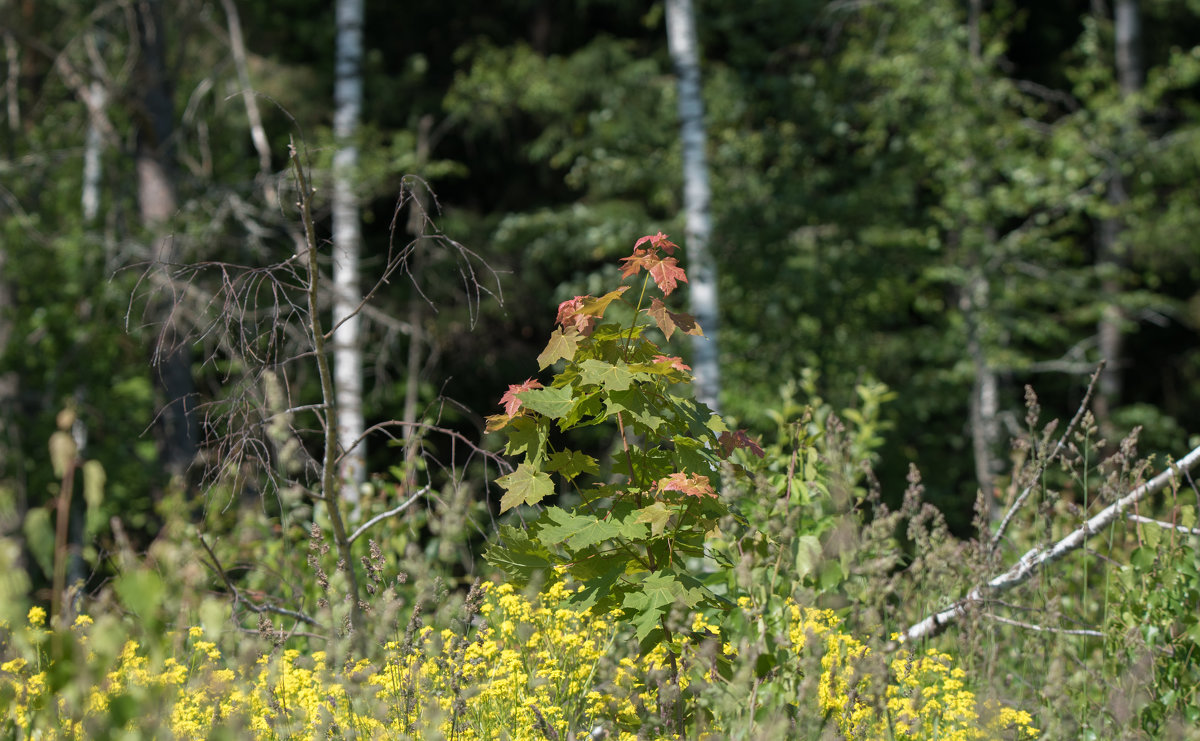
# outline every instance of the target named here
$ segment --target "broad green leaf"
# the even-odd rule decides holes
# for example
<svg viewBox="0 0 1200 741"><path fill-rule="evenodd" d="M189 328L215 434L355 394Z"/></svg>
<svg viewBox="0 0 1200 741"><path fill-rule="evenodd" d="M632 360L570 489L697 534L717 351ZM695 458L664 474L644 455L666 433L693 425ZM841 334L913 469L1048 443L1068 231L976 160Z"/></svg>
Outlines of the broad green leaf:
<svg viewBox="0 0 1200 741"><path fill-rule="evenodd" d="M485 552L484 557L487 562L500 569L514 582L520 587L529 583L552 566L549 552L539 543L530 538L526 530L508 525L501 525L499 532L498 543L489 546Z"/></svg>
<svg viewBox="0 0 1200 741"><path fill-rule="evenodd" d="M561 388L546 388L527 391L518 395L523 406L553 419L561 418L568 413L574 404L573 394L574 389L569 386Z"/></svg>
<svg viewBox="0 0 1200 741"><path fill-rule="evenodd" d="M641 509L636 512L636 521L640 523L646 523L650 525L651 533L655 536L662 535L669 520L673 512L667 505L661 502L655 502L655 503Z"/></svg>
<svg viewBox="0 0 1200 741"><path fill-rule="evenodd" d="M625 572L624 564L614 559L611 568L599 575L584 582L581 589L572 596L571 603L582 609L590 609L600 603L608 602L612 587Z"/></svg>
<svg viewBox="0 0 1200 741"><path fill-rule="evenodd" d="M582 473L597 473L599 469L596 459L581 452L573 450L564 450L550 455L545 465L545 469L549 471L555 471L569 480L573 479Z"/></svg>
<svg viewBox="0 0 1200 741"><path fill-rule="evenodd" d="M514 418L507 428L508 441L505 450L506 454L511 455L526 454L526 461L535 466L539 465L544 456L544 448L547 432L548 423L526 416Z"/></svg>
<svg viewBox="0 0 1200 741"><path fill-rule="evenodd" d="M637 513L631 512L618 520L620 531L620 537L630 541L640 541L646 539L648 529L645 523L639 521Z"/></svg>
<svg viewBox="0 0 1200 741"><path fill-rule="evenodd" d="M579 331L573 326L565 329L559 328L554 331L546 347L538 357L539 371L552 365L560 359L572 360L577 350L579 342Z"/></svg>
<svg viewBox="0 0 1200 741"><path fill-rule="evenodd" d="M701 473L713 479L720 468L721 462L714 449L705 446L704 442L690 437L676 435L673 439L675 454L679 470Z"/></svg>
<svg viewBox="0 0 1200 741"><path fill-rule="evenodd" d="M622 286L598 298L592 298L584 300L582 308L577 312L588 316L602 317L609 305L623 294L630 286Z"/></svg>
<svg viewBox="0 0 1200 741"><path fill-rule="evenodd" d="M636 339L641 337L643 329L643 325L635 325L631 327L611 323L597 326L592 332L591 339L596 342L604 342L614 340Z"/></svg>
<svg viewBox="0 0 1200 741"><path fill-rule="evenodd" d="M553 483L549 475L526 463L521 463L514 472L498 478L495 482L507 491L501 500L501 513L521 504L535 504L545 497L554 493Z"/></svg>
<svg viewBox="0 0 1200 741"><path fill-rule="evenodd" d="M661 607L652 609L638 610L636 615L628 621L635 627L636 636L639 642L639 650L644 654L650 652L662 639L663 635L661 629L653 641L645 641L646 637L656 630L661 628L660 617L664 611Z"/></svg>
<svg viewBox="0 0 1200 741"><path fill-rule="evenodd" d="M589 359L580 364L582 382L586 384L602 385L607 391L622 391L628 389L635 377L629 370L626 364L619 361L615 364L593 359Z"/></svg>
<svg viewBox="0 0 1200 741"><path fill-rule="evenodd" d="M671 573L657 572L648 575L641 584L639 590L633 591L626 595L623 606L641 611L650 610L667 606L683 595L684 589L682 584Z"/></svg>
<svg viewBox="0 0 1200 741"><path fill-rule="evenodd" d="M548 547L563 544L574 551L600 543L619 534L620 528L618 524L609 520L601 520L590 514L574 514L553 506L546 511L546 517L555 524L543 524L537 534L538 540Z"/></svg>
<svg viewBox="0 0 1200 741"><path fill-rule="evenodd" d="M564 430L601 423L607 418L604 414L604 405L600 397L600 391L590 393L576 397L575 402L568 414L559 421L560 428ZM586 417L590 418L586 422L580 423Z"/></svg>
<svg viewBox="0 0 1200 741"><path fill-rule="evenodd" d="M821 559L822 547L819 539L813 535L804 535L797 539L796 548L795 571L795 579L801 580L813 571Z"/></svg>
<svg viewBox="0 0 1200 741"><path fill-rule="evenodd" d="M641 390L637 388L633 388L623 391L615 391L610 393L607 403L607 413L612 414L620 412L627 412L627 418L636 421L649 432L654 432L664 421L663 417L658 416L657 411L647 400Z"/></svg>

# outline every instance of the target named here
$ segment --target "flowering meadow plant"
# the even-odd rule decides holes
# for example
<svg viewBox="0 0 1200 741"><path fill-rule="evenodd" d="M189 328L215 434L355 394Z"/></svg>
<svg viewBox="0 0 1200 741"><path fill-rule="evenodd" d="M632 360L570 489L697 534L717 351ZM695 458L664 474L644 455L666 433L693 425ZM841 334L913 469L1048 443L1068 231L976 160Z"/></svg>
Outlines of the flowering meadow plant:
<svg viewBox="0 0 1200 741"><path fill-rule="evenodd" d="M412 624L406 638L381 646L377 657L332 659L324 650L305 654L290 648L265 651L257 660L241 662L223 652L197 626L187 630L182 654L156 660L138 642L126 641L93 686L77 688L75 701L50 691L56 667L42 652L53 640L70 642L86 655L96 629L85 615L64 632L47 629L41 608L31 610L28 625L6 635L0 667L0 696L6 700L0 719L0 735L6 738L85 739L115 731L180 738L242 737L265 739L359 738L560 739L591 733L619 739L681 737L655 732L659 689L653 677L664 670L670 657L661 645L642 657L624 655L614 620L597 619L570 606L575 591L559 583L532 597L521 594L510 585L484 583L475 594L473 627L463 633ZM844 630L832 611L804 608L789 600L781 612L794 662L769 681L782 683L809 658L821 665L817 696L796 696L796 712L822 721L847 739L932 739L1037 738L1027 713L979 704L950 657L932 651L920 656L901 651L892 657L890 679L881 683L884 711L871 702L870 677L856 672L855 661L870 652ZM708 666L708 654L700 641L682 640L679 654L686 692L705 690L688 683L722 681ZM707 738L724 738L730 734L717 717L705 727ZM699 617L693 622L691 636L708 635L718 627ZM33 648L35 656L10 656L19 645ZM724 643L720 651L736 659L736 648Z"/></svg>

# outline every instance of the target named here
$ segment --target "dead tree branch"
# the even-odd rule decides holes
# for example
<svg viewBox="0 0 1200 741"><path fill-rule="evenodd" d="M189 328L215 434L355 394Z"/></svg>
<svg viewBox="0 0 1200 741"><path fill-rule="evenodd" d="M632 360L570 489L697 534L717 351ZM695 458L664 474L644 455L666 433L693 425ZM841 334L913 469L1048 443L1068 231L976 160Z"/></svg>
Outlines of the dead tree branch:
<svg viewBox="0 0 1200 741"><path fill-rule="evenodd" d="M1125 514L1131 506L1164 489L1186 475L1200 460L1200 447L1197 447L1149 481L1137 487L1099 512L1052 546L1033 548L1023 555L1009 570L970 590L967 595L945 608L908 627L889 647L894 648L901 643L910 642L937 635L966 614L969 609L994 596L1012 589L1024 583L1044 568L1083 546L1092 538Z"/></svg>

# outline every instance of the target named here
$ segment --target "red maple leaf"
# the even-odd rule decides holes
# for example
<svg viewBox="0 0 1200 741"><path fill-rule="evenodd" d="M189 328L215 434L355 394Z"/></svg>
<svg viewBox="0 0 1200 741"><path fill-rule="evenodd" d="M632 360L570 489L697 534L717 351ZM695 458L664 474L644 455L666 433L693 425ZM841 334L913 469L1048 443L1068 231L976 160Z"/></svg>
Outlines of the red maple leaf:
<svg viewBox="0 0 1200 741"><path fill-rule="evenodd" d="M659 480L656 487L661 491L678 491L685 495L694 496L698 498L709 497L716 498L717 494L713 489L707 477L702 475L688 475L682 472L678 472Z"/></svg>
<svg viewBox="0 0 1200 741"><path fill-rule="evenodd" d="M580 334L587 337L596 321L596 317L581 312L586 302L594 299L589 295L573 297L561 303L558 309L557 321L564 329L570 326L574 326Z"/></svg>
<svg viewBox="0 0 1200 741"><path fill-rule="evenodd" d="M662 260L648 270L651 276L664 295L668 295L677 287L677 281L689 282L683 269L677 266L677 260L671 256Z"/></svg>
<svg viewBox="0 0 1200 741"><path fill-rule="evenodd" d="M766 455L760 445L754 440L750 438L745 430L738 430L735 432L722 432L718 437L718 442L722 451L722 456L727 458L736 448L745 448L756 454L758 457L762 458Z"/></svg>
<svg viewBox="0 0 1200 741"><path fill-rule="evenodd" d="M683 363L681 358L674 356L657 355L653 359L656 363L667 362L671 363L672 368L682 371L690 371L691 367Z"/></svg>
<svg viewBox="0 0 1200 741"><path fill-rule="evenodd" d="M500 403L504 407L505 413L510 418L515 415L521 406L521 400L517 398L517 394L527 391L544 387L541 383L531 378L520 384L515 384L509 385L507 392L501 398Z"/></svg>
<svg viewBox="0 0 1200 741"><path fill-rule="evenodd" d="M659 259L657 255L647 250L637 248L630 256L620 259L623 264L621 275L622 279L626 278L637 273L643 267L649 270L655 261Z"/></svg>
<svg viewBox="0 0 1200 741"><path fill-rule="evenodd" d="M678 268L678 261L672 257L663 258L656 252L652 252L639 248L630 256L621 259L625 264L622 270L623 279L635 274L644 268L648 271L655 282L664 295L668 295L675 290L678 281L688 282L684 269Z"/></svg>
<svg viewBox="0 0 1200 741"><path fill-rule="evenodd" d="M650 242L653 247L657 249L661 249L669 255L673 254L674 249L678 246L670 241L666 235L660 231L654 235L647 235L639 238L635 244L635 249L639 248L643 243Z"/></svg>

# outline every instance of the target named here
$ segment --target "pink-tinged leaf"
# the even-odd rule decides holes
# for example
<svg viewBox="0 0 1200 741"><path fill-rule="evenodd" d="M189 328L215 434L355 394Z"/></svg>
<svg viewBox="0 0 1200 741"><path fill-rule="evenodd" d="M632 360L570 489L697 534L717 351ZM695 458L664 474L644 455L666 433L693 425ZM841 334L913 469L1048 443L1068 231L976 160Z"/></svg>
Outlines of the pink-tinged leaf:
<svg viewBox="0 0 1200 741"><path fill-rule="evenodd" d="M765 455L763 449L756 441L749 437L745 430L739 430L732 433L727 431L723 432L719 435L717 440L722 452L722 457L727 458L736 448L744 448L749 450L762 459Z"/></svg>
<svg viewBox="0 0 1200 741"><path fill-rule="evenodd" d="M521 406L521 402L517 395L522 392L534 389L542 388L542 384L536 380L531 378L520 384L515 384L509 385L507 392L501 398L500 403L504 407L505 413L509 418L513 417L519 410Z"/></svg>
<svg viewBox="0 0 1200 741"><path fill-rule="evenodd" d="M635 244L635 249L641 247L642 244L649 242L657 249L661 249L670 256L678 246L670 241L666 235L660 231L654 235L647 235L639 238Z"/></svg>
<svg viewBox="0 0 1200 741"><path fill-rule="evenodd" d="M676 330L682 331L686 334L697 336L702 336L703 332L693 316L686 313L678 313L669 311L660 299L656 297L652 299L651 306L645 311L655 322L668 341Z"/></svg>
<svg viewBox="0 0 1200 741"><path fill-rule="evenodd" d="M683 269L678 267L678 261L672 257L663 258L656 252L649 252L643 249L636 249L634 253L628 257L622 258L623 265L622 274L623 279L636 274L642 269L647 270L664 295L668 295L675 290L678 281L689 282Z"/></svg>
<svg viewBox="0 0 1200 741"><path fill-rule="evenodd" d="M677 286L677 281L688 282L685 271L677 266L677 260L671 256L663 259L648 269L656 284L664 295L670 295Z"/></svg>
<svg viewBox="0 0 1200 741"><path fill-rule="evenodd" d="M556 323L566 327L569 323L578 325L572 319L575 314L583 307L585 301L593 297L584 295L586 296L577 296L571 299L564 301L559 305Z"/></svg>
<svg viewBox="0 0 1200 741"><path fill-rule="evenodd" d="M621 275L622 279L635 275L643 268L648 269L659 259L658 256L646 250L636 248L632 255L620 259L623 264Z"/></svg>
<svg viewBox="0 0 1200 741"><path fill-rule="evenodd" d="M683 494L700 498L706 497L716 498L717 495L706 476L700 475L690 475L678 472L659 480L657 487L661 492L672 491L677 491Z"/></svg>
<svg viewBox="0 0 1200 741"><path fill-rule="evenodd" d="M598 319L602 318L609 305L623 294L630 287L623 286L598 298L587 295L583 296L577 296L561 303L558 310L557 322L565 329L572 327L582 336L588 336L591 332Z"/></svg>
<svg viewBox="0 0 1200 741"><path fill-rule="evenodd" d="M674 356L657 355L652 359L657 363L670 363L672 368L682 371L691 371L691 367L683 363L681 358Z"/></svg>

